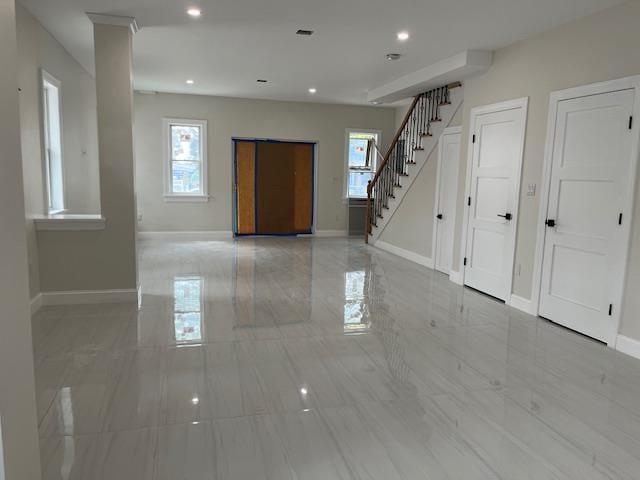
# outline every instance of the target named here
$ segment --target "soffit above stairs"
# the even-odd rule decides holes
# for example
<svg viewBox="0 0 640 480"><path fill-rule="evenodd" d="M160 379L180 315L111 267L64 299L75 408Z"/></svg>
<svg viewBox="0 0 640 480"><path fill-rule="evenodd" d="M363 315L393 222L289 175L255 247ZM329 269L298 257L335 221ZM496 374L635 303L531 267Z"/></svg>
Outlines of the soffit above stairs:
<svg viewBox="0 0 640 480"><path fill-rule="evenodd" d="M472 76L486 72L491 66L493 58L493 52L484 50L467 50L456 55L430 65L422 69L399 78L389 83L373 89L368 92L368 101L372 103L392 103L447 84L456 81L462 81Z"/></svg>

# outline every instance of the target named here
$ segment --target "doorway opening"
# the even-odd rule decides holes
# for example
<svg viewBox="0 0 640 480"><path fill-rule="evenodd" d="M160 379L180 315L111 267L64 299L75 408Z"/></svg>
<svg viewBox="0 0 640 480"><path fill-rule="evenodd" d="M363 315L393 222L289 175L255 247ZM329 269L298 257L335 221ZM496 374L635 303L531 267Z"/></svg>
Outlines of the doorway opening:
<svg viewBox="0 0 640 480"><path fill-rule="evenodd" d="M315 177L315 154L316 144L311 142L253 139L233 139L233 174L233 227L235 236L267 235L272 236L293 236L301 234L312 234L314 229Z"/></svg>

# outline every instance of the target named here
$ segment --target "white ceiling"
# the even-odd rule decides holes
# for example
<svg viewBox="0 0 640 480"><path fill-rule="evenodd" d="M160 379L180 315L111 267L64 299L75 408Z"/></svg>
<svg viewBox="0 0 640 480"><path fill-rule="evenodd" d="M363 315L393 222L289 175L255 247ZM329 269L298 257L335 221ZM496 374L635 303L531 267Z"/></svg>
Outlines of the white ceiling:
<svg viewBox="0 0 640 480"><path fill-rule="evenodd" d="M623 0L192 0L20 0L89 72L93 72L93 45L92 26L84 12L134 16L142 30L134 37L134 83L136 89L242 97L344 103L366 103L367 91L467 49L496 49L571 20L617 4ZM202 18L193 19L184 13L189 6L201 7ZM403 44L396 39L396 32L407 29L412 37ZM385 62L385 53L401 52L404 56L396 62ZM301 37L294 34L298 28L315 30L313 37ZM315 86L319 91L312 97L306 90ZM194 85L185 85L187 77L196 80ZM256 83L259 78L269 79L267 84Z"/></svg>

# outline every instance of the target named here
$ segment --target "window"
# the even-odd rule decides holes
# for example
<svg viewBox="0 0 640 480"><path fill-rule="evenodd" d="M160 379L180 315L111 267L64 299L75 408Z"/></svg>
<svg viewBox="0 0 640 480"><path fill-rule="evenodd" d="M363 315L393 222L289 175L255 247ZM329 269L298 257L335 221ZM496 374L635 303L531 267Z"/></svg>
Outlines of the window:
<svg viewBox="0 0 640 480"><path fill-rule="evenodd" d="M46 194L48 210L49 214L61 213L65 210L64 193L64 177L61 132L62 132L60 105L60 82L52 76L43 70L42 75L43 132L44 141Z"/></svg>
<svg viewBox="0 0 640 480"><path fill-rule="evenodd" d="M175 340L177 344L190 344L202 342L202 329L203 279L200 277L175 277L173 281L174 299L174 326Z"/></svg>
<svg viewBox="0 0 640 480"><path fill-rule="evenodd" d="M166 154L165 171L165 197L179 199L207 201L207 161L206 157L207 147L206 137L207 131L207 121L201 120L164 119L164 123Z"/></svg>
<svg viewBox="0 0 640 480"><path fill-rule="evenodd" d="M353 130L348 130L347 135L347 170L346 193L346 198L366 198L368 182L373 179L376 169L376 161L377 155L375 151L371 153L371 157L367 160L367 145L369 140L374 140L375 144L379 146L380 132Z"/></svg>

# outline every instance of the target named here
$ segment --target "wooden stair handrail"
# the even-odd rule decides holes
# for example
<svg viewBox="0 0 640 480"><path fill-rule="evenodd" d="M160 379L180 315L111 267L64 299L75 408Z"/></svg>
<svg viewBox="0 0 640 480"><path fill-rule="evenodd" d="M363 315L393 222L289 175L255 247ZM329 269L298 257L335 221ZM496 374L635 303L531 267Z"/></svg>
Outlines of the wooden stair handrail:
<svg viewBox="0 0 640 480"><path fill-rule="evenodd" d="M405 116L402 123L390 145L385 155L383 160L377 169L375 174L373 178L370 182L368 186L368 194L370 194L370 190L376 182L380 176L384 168L388 162L392 152L395 146L406 126L420 98L420 95L418 95L413 99L412 103Z"/></svg>
<svg viewBox="0 0 640 480"><path fill-rule="evenodd" d="M383 161L376 170L376 174L370 182L367 189L369 196L371 189L381 175L382 171L388 162L394 149L412 114L422 94L415 96L410 107L405 116L401 125L393 139L384 157ZM461 82L455 82L446 86L449 90L460 87L462 86Z"/></svg>
<svg viewBox="0 0 640 480"><path fill-rule="evenodd" d="M425 98L431 110L428 114L431 118L427 117L426 123L427 127L426 132L413 131L414 123L411 127L413 135L417 133L429 136L429 126L432 121L439 121L438 112L439 107L448 103L443 103L442 97L443 93L447 99L443 102L448 102L448 91L462 86L462 82L454 82L445 86L436 88L418 95L414 97L412 102L384 157L379 152L376 145L372 145L371 139L367 145L367 161L369 161L374 148L382 160L375 173L374 177L368 182L365 217L365 243L368 243L372 224L377 226L376 215L382 219L381 208L389 208L385 203L380 208L380 202L386 202L389 197L395 198L392 191L395 186L389 186L389 175L382 180L382 199L376 197L373 212L372 207L372 193L380 178L384 173L388 163L399 142L421 99ZM424 106L417 114L418 129L421 123L425 121ZM413 145L413 151L421 150L419 142ZM405 162L415 164L411 158ZM433 116L435 110L435 118Z"/></svg>

